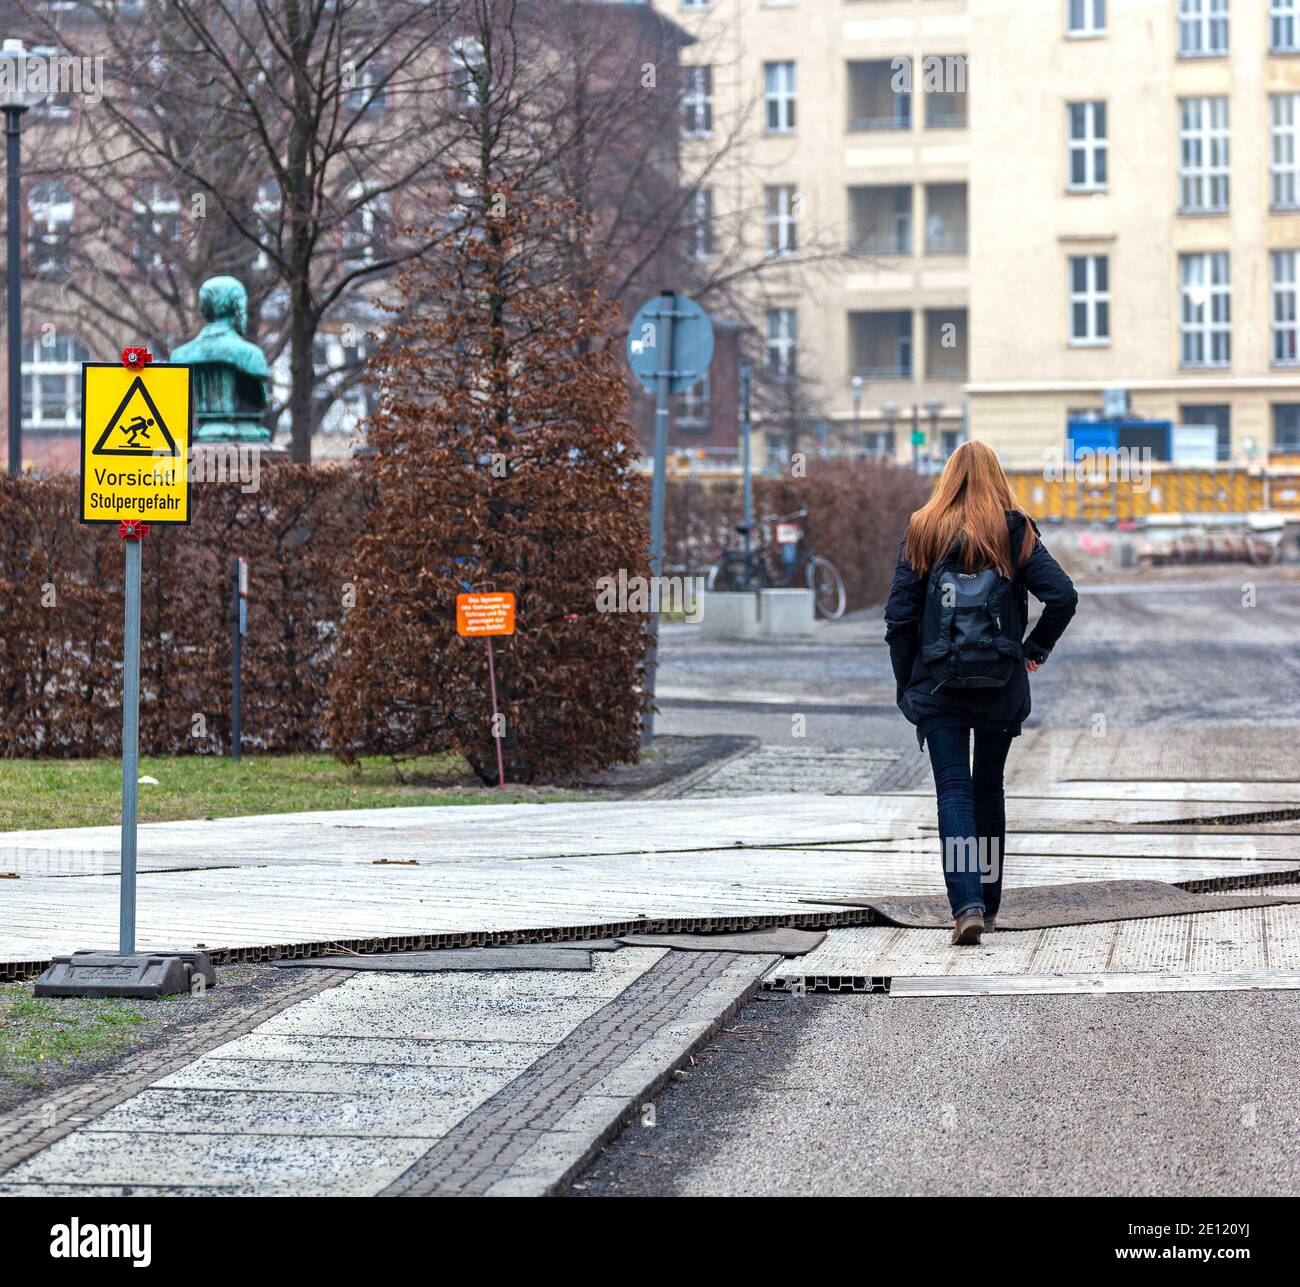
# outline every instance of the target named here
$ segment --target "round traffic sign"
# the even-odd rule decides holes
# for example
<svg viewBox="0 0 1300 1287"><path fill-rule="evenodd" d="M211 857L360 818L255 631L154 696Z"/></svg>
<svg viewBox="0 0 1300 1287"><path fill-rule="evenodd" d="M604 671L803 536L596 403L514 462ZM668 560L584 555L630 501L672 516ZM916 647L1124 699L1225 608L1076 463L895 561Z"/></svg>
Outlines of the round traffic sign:
<svg viewBox="0 0 1300 1287"><path fill-rule="evenodd" d="M714 344L713 328L709 316L694 300L682 295L666 293L652 298L639 309L628 331L627 354L634 375L647 390L653 392L658 378L665 373L670 377L669 389L673 393L679 393L695 385L707 371L712 359ZM666 352L666 338L671 329L671 353Z"/></svg>

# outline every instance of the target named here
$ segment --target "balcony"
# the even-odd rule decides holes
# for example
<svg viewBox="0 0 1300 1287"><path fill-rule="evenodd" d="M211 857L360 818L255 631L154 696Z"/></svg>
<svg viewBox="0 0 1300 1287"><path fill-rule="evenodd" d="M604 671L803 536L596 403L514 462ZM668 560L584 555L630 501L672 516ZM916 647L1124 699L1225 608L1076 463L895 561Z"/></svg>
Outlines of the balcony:
<svg viewBox="0 0 1300 1287"><path fill-rule="evenodd" d="M910 89L910 59L900 58L891 60L850 61L848 65L848 128L850 132L908 131L912 125L912 95Z"/></svg>
<svg viewBox="0 0 1300 1287"><path fill-rule="evenodd" d="M926 350L926 378L934 380L966 380L969 369L969 331L968 310L962 309L926 309L924 315Z"/></svg>
<svg viewBox="0 0 1300 1287"><path fill-rule="evenodd" d="M865 256L904 256L913 254L913 194L910 186L857 186L849 188L849 250L851 254Z"/></svg>
<svg viewBox="0 0 1300 1287"><path fill-rule="evenodd" d="M911 380L914 373L912 331L912 316L909 310L894 311L853 312L849 313L852 364L853 374L871 382Z"/></svg>
<svg viewBox="0 0 1300 1287"><path fill-rule="evenodd" d="M967 58L963 55L948 56L929 56L923 59L921 81L925 97L925 124L928 129L942 129L965 128L967 124L968 103L967 86Z"/></svg>
<svg viewBox="0 0 1300 1287"><path fill-rule="evenodd" d="M925 253L930 254L966 254L968 246L967 184L926 184L925 193L926 225L925 230Z"/></svg>

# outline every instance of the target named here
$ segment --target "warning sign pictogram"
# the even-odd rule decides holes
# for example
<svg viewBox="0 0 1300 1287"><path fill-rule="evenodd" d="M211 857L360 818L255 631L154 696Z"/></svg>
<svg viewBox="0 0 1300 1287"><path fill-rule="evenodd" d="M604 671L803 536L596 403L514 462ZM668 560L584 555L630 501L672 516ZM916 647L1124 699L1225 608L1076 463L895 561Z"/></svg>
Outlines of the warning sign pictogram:
<svg viewBox="0 0 1300 1287"><path fill-rule="evenodd" d="M181 364L151 364L135 370L119 363L87 363L82 366L81 522L118 524L125 520L155 524L184 524L190 522L191 367Z"/></svg>
<svg viewBox="0 0 1300 1287"><path fill-rule="evenodd" d="M176 442L151 396L142 376L136 376L92 450L93 455L133 456L138 455L179 455Z"/></svg>

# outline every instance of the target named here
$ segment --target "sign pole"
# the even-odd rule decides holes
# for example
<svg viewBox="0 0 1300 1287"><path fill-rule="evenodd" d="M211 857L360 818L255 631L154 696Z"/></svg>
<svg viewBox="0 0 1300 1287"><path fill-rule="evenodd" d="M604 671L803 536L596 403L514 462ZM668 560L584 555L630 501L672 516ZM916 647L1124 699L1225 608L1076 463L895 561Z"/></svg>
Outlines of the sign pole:
<svg viewBox="0 0 1300 1287"><path fill-rule="evenodd" d="M746 362L741 368L742 459L743 488L742 522L745 527L743 538L745 555L749 555L751 551L751 528L753 520L753 511L751 443L752 425L751 400L752 367Z"/></svg>
<svg viewBox="0 0 1300 1287"><path fill-rule="evenodd" d="M242 558L235 558L232 567L232 684L231 711L231 763L239 763L242 743L242 704L241 681L243 617L244 609L242 594Z"/></svg>
<svg viewBox="0 0 1300 1287"><path fill-rule="evenodd" d="M180 364L154 364L147 347L124 348L120 363L82 363L80 522L116 526L124 548L119 951L85 949L55 958L32 987L35 996L110 996L148 998L203 990L216 984L216 976L207 954L199 949L141 953L136 950L142 543L152 524L184 524L190 521L191 478L189 471L192 387L190 367Z"/></svg>
<svg viewBox="0 0 1300 1287"><path fill-rule="evenodd" d="M122 735L122 794L119 952L125 957L135 953L138 782L138 738L141 576L141 535L137 535L139 524L123 535L125 549L125 596Z"/></svg>
<svg viewBox="0 0 1300 1287"><path fill-rule="evenodd" d="M673 366L674 328L676 309L675 291L665 289L660 296L660 307L656 319L656 347L657 357L654 450L654 469L652 485L651 542L650 557L652 575L656 588L661 577L665 522L666 461ZM654 735L654 701L656 682L659 624L657 608L658 594L652 594L648 628L650 639L647 655L646 691L649 698L643 728L643 745L650 746Z"/></svg>
<svg viewBox="0 0 1300 1287"><path fill-rule="evenodd" d="M498 768L498 789L505 789L502 743L499 717L492 637L488 635L486 639L489 670L490 685L493 719L493 730Z"/></svg>

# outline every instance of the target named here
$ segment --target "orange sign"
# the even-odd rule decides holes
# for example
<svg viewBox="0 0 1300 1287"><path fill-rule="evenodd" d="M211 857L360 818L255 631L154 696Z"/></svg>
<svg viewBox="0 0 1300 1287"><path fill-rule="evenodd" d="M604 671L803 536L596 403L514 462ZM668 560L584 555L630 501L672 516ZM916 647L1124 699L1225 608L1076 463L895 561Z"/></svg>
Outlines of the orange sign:
<svg viewBox="0 0 1300 1287"><path fill-rule="evenodd" d="M515 627L515 595L511 592L476 592L458 594L457 599L457 630L459 635L472 637L485 636L514 635Z"/></svg>

